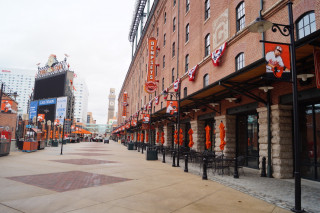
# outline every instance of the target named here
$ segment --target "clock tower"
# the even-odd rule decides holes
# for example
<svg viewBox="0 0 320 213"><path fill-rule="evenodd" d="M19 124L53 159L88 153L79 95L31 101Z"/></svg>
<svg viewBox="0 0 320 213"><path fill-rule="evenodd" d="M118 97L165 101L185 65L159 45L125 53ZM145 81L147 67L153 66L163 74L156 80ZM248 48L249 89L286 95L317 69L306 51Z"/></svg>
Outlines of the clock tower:
<svg viewBox="0 0 320 213"><path fill-rule="evenodd" d="M110 88L110 93L108 97L109 101L108 108L108 125L111 118L112 119L114 118L115 106L115 99L116 97L115 92L115 88Z"/></svg>

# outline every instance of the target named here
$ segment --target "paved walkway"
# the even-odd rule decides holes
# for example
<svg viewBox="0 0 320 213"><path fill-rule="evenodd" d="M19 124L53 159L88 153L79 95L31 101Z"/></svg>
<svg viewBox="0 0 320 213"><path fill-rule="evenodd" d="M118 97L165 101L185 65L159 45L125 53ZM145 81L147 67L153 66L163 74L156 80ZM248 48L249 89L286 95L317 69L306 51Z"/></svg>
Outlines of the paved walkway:
<svg viewBox="0 0 320 213"><path fill-rule="evenodd" d="M60 156L60 147L51 147L32 153L26 153L18 151L12 151L9 156L1 157L0 162L1 171L0 176L0 212L8 213L27 212L33 213L66 212L78 213L83 212L168 212L238 212L263 212L284 213L289 211L275 205L249 195L227 186L214 181L204 181L197 175L190 173L185 173L178 168L173 168L169 164L164 164L160 161L146 161L145 156L136 151L129 151L123 146L111 141L110 144L93 143L68 144L64 146L64 154Z"/></svg>

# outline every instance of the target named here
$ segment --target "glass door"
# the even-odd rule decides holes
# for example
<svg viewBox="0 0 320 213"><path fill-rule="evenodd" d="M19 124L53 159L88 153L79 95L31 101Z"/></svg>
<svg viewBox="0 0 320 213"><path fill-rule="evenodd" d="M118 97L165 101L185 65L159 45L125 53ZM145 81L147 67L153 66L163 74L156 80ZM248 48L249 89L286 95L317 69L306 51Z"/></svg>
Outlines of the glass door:
<svg viewBox="0 0 320 213"><path fill-rule="evenodd" d="M320 181L320 148L320 104L311 104L309 105L304 105L301 109L302 113L300 113L300 120L301 138L302 136L301 145L301 174L303 178L315 180Z"/></svg>
<svg viewBox="0 0 320 213"><path fill-rule="evenodd" d="M258 132L258 117L257 113L251 113L249 114L245 114L237 115L237 127L238 129L237 134L239 150L238 151L238 156L244 156L245 158L245 165L248 167L258 169L259 167L259 153Z"/></svg>

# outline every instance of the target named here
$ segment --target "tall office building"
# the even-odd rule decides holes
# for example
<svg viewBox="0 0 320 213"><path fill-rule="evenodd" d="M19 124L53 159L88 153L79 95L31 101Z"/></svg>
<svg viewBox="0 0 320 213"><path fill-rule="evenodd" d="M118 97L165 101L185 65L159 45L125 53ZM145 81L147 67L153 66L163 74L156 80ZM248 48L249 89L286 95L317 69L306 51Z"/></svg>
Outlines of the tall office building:
<svg viewBox="0 0 320 213"><path fill-rule="evenodd" d="M6 91L17 92L17 95L16 100L18 103L18 114L26 114L27 112L28 106L28 102L34 86L35 78L35 73L34 71L19 69L14 69L2 68L0 74L0 81L4 83L8 88L6 88Z"/></svg>
<svg viewBox="0 0 320 213"><path fill-rule="evenodd" d="M110 88L110 93L108 97L109 101L108 108L108 125L110 121L110 120L114 118L115 106L115 99L116 97L115 92L115 88Z"/></svg>
<svg viewBox="0 0 320 213"><path fill-rule="evenodd" d="M89 92L85 81L84 79L77 77L78 78L74 78L74 85L75 89L74 92L75 100L74 117L76 122L81 123L87 123L87 119L88 103Z"/></svg>

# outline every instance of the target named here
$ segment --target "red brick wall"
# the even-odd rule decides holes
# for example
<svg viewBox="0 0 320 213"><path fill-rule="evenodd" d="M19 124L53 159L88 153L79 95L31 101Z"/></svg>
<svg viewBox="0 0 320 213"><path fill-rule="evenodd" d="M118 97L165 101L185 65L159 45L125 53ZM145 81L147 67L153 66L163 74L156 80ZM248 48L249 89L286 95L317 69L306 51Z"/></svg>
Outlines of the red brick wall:
<svg viewBox="0 0 320 213"><path fill-rule="evenodd" d="M141 107L141 99L145 105L144 98L146 95L146 102L149 102L149 95L144 91L143 86L146 78L147 50L147 38L152 36L158 39L158 45L160 48L156 61L159 65L157 78L159 81L157 92L157 96L162 90L162 78L165 78L164 88L167 88L171 83L171 71L174 67L176 78L177 66L177 57L178 61L179 78L185 73L185 56L189 53L189 69L200 63L195 82L190 82L186 79L182 81L181 88L187 87L189 95L203 88L203 76L208 73L209 75L209 84L213 83L235 71L235 58L240 52L244 52L245 56L245 67L263 57L261 38L260 34L251 33L246 29L236 33L236 8L241 1L239 0L234 1L224 0L218 1L210 0L210 18L204 21L204 0L190 0L190 11L185 13L185 1L180 0L180 14L179 27L180 31L179 48L179 58L177 49L178 25L178 0L175 7L173 7L172 1L164 0L159 2L152 21L137 53L131 65L119 96L119 113L118 124L122 123L125 120L121 117L122 107L121 105L123 92L127 90L129 99L128 114L127 118L138 110L137 106ZM214 68L210 57L204 58L204 39L208 32L210 34L211 52L213 52L213 27L214 21L228 8L228 46L222 58L221 66ZM277 23L288 24L288 11L286 5L286 1L270 0L264 1L264 6L262 14L270 21ZM312 9L316 11L320 11L320 2L315 0L295 0L293 5L294 19L296 20L299 16ZM245 22L247 26L251 23L259 16L260 6L260 2L256 0L245 0ZM286 94L291 93L291 84L287 83L274 83L275 89L271 92L273 105L279 103L279 96ZM278 33L274 33L271 30L265 33L265 40L281 42L289 42L288 38L283 36ZM254 101L242 96L242 101L237 104L222 101L222 113L225 114L227 108L252 102ZM189 23L190 29L189 41L185 43L185 26ZM176 53L172 59L172 42L176 42ZM316 12L317 26L318 30L320 27L320 14ZM172 32L173 17L176 17L176 31ZM260 96L265 97L264 91L252 91ZM163 38L164 32L166 35L166 46L163 45ZM166 61L164 69L162 65L164 54ZM167 20L164 25L164 15L165 11L167 15ZM164 102L163 96L161 96L159 103ZM156 111L160 109L160 104L156 106ZM159 36L156 35L157 28L159 28ZM306 89L314 85L301 88Z"/></svg>

